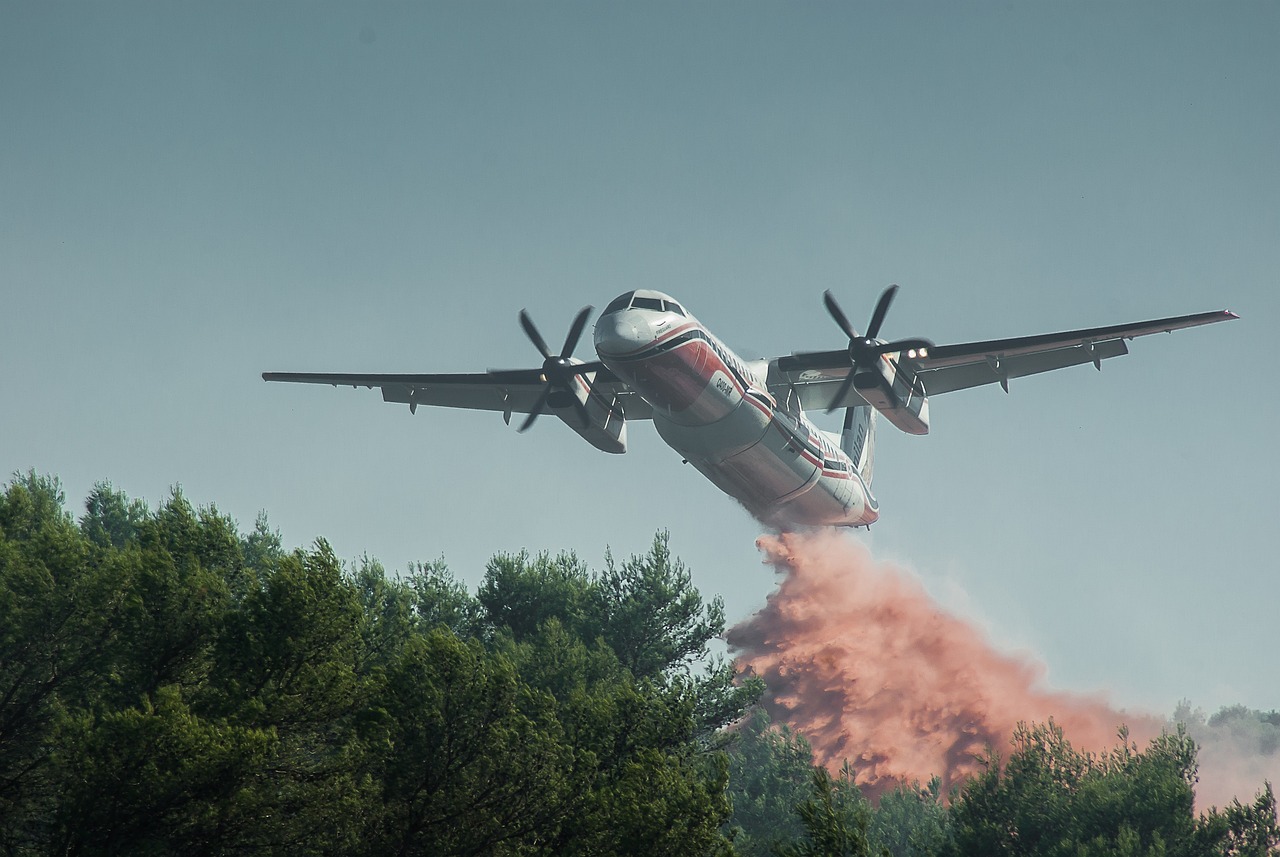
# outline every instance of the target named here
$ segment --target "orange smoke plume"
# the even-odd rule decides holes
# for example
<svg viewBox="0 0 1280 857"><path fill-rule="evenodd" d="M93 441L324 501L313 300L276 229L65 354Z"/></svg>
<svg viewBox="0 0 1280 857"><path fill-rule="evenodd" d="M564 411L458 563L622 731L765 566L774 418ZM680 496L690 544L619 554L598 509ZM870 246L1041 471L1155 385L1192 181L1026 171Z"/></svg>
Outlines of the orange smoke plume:
<svg viewBox="0 0 1280 857"><path fill-rule="evenodd" d="M980 769L977 759L989 747L1005 753L1017 722L1053 719L1077 748L1096 752L1117 744L1117 729L1126 722L1140 744L1159 732L1161 723L1153 718L1125 716L1100 699L1042 690L1043 666L997 651L978 629L943 611L915 579L889 565L875 563L864 546L831 530L761 537L757 542L766 559L786 576L763 610L732 629L726 637L741 670L755 673L769 685L768 709L776 721L789 723L811 742L817 762L836 769L848 759L864 792L874 797L904 781L926 781L937 774L946 790Z"/></svg>

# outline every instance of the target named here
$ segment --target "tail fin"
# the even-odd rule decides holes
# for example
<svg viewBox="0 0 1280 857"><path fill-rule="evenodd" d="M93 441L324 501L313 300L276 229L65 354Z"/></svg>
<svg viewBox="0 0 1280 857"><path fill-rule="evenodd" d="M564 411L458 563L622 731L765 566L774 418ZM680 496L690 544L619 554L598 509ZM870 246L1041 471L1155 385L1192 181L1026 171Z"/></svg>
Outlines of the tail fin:
<svg viewBox="0 0 1280 857"><path fill-rule="evenodd" d="M868 489L872 481L874 458L875 409L867 404L847 408L840 440L841 449L849 456Z"/></svg>

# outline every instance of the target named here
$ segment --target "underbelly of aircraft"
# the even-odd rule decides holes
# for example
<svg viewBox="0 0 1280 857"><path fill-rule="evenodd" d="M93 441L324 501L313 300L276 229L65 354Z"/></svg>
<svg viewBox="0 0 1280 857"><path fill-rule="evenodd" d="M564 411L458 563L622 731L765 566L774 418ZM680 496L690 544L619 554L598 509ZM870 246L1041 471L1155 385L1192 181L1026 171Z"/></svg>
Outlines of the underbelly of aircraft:
<svg viewBox="0 0 1280 857"><path fill-rule="evenodd" d="M674 329L654 354L640 359L605 361L615 373L627 380L653 407L653 421L662 439L719 488L742 503L757 519L779 528L829 525L857 527L877 520L875 506L845 455L831 448L804 419L779 410L771 396L753 386L741 361L696 327Z"/></svg>
<svg viewBox="0 0 1280 857"><path fill-rule="evenodd" d="M666 442L719 488L742 503L754 516L768 525L783 528L798 526L859 526L874 522L879 515L870 507L860 480L851 472L828 472L775 418L745 400L731 414L711 425L692 426L677 424L655 414L655 427Z"/></svg>

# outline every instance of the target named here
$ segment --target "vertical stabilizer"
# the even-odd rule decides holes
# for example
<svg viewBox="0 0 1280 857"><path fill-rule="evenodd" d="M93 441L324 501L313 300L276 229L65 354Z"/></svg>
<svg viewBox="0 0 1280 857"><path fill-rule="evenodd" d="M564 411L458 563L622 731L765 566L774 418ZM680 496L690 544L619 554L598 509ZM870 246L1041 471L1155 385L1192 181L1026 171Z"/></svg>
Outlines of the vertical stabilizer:
<svg viewBox="0 0 1280 857"><path fill-rule="evenodd" d="M847 408L840 440L841 449L849 456L868 489L872 481L874 458L875 409L867 404Z"/></svg>

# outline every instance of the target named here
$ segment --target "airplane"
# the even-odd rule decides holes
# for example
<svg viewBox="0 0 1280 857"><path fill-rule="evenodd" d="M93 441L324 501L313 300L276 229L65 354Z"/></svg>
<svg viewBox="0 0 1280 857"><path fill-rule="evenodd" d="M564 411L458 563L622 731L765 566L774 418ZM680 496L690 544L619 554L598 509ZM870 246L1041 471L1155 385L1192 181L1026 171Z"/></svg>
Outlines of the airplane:
<svg viewBox="0 0 1280 857"><path fill-rule="evenodd" d="M876 415L910 435L929 433L929 397L998 382L1007 394L1010 380L1079 364L1094 364L1128 353L1127 339L1238 318L1226 310L1050 334L938 346L926 338L879 339L880 329L898 288L895 284L882 292L863 335L854 329L830 290L823 295L826 309L849 342L845 348L753 360L741 359L670 295L645 288L626 292L609 303L594 327L595 362L572 357L593 308L585 307L575 316L559 353L553 353L525 309L518 316L522 328L544 360L539 368L459 374L378 374L265 372L263 380L380 388L384 401L408 405L411 413L423 405L499 411L509 425L513 414L525 414L518 431L527 431L541 414L553 414L596 448L612 454L627 451L627 421L652 420L660 437L691 465L765 524L780 529L816 526L868 527L879 518L879 506L871 492ZM844 408L843 430L838 434L817 429L805 413L820 408L828 413Z"/></svg>

